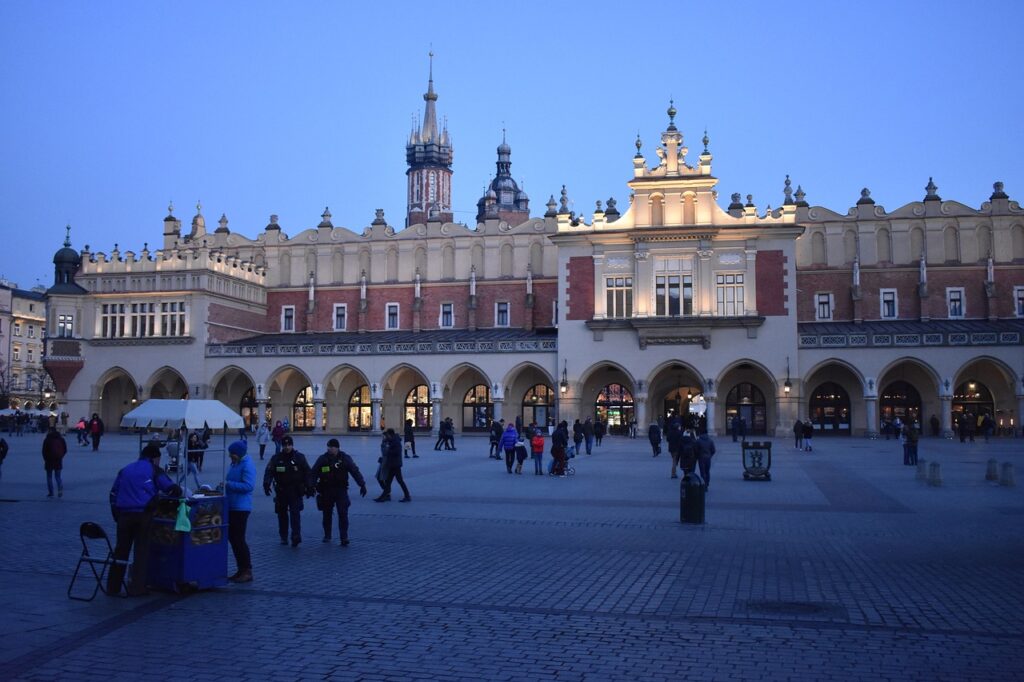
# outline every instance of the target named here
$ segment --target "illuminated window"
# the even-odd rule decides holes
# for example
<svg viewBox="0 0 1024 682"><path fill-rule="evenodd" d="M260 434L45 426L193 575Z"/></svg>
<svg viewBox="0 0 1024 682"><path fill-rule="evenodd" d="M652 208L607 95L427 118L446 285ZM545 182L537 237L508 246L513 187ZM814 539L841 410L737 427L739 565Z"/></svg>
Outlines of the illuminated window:
<svg viewBox="0 0 1024 682"><path fill-rule="evenodd" d="M57 336L61 338L71 338L73 335L73 316L71 315L62 314L58 316L57 332Z"/></svg>

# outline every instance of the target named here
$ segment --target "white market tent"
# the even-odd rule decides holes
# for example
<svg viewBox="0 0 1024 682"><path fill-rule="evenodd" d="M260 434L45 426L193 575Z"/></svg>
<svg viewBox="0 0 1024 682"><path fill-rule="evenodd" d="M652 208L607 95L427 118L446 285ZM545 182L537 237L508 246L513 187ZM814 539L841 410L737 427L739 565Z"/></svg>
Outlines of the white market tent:
<svg viewBox="0 0 1024 682"><path fill-rule="evenodd" d="M137 428L166 428L179 429L183 426L189 429L198 429L208 426L212 429L235 429L244 428L245 424L243 418L237 413L218 400L181 399L149 399L123 416L120 427Z"/></svg>

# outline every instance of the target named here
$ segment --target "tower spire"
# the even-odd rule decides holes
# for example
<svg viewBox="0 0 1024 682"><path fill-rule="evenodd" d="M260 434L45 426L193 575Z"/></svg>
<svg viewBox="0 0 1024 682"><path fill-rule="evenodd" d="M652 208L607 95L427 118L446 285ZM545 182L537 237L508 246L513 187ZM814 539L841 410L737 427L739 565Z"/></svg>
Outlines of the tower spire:
<svg viewBox="0 0 1024 682"><path fill-rule="evenodd" d="M436 111L435 103L438 97L434 90L432 75L432 60L434 55L432 51L428 53L430 63L428 81L428 91L422 96L426 103L421 137L424 143L436 142L438 137L438 133Z"/></svg>
<svg viewBox="0 0 1024 682"><path fill-rule="evenodd" d="M438 96L434 89L432 65L434 53L431 49L428 53L428 87L423 96L425 104L423 119L418 131L414 130L406 147L408 198L406 226L435 219L443 222L451 222L453 218L451 206L452 147L446 124L443 130L439 129L436 103Z"/></svg>

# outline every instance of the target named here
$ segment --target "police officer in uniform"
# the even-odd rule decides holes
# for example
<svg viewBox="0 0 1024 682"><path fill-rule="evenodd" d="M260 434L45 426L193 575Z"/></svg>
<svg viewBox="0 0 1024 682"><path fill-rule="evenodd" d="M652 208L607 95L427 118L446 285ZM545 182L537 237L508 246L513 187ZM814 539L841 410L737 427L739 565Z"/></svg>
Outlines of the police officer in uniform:
<svg viewBox="0 0 1024 682"><path fill-rule="evenodd" d="M348 493L349 475L358 483L361 497L366 497L367 490L364 478L351 456L341 450L338 439L331 438L327 443L327 451L316 460L312 470L313 483L317 491L317 507L322 511L324 535L323 542L330 542L332 533L332 517L337 509L340 542L342 546L349 546L348 528L349 530L348 511L350 504Z"/></svg>
<svg viewBox="0 0 1024 682"><path fill-rule="evenodd" d="M313 493L310 468L304 454L294 449L292 437L287 435L282 438L282 451L270 458L266 468L263 483L265 494L270 496L272 484L275 492L275 511L278 515L279 531L282 546L288 544L289 522L291 526L291 546L296 547L301 543L301 514L304 496L311 497Z"/></svg>

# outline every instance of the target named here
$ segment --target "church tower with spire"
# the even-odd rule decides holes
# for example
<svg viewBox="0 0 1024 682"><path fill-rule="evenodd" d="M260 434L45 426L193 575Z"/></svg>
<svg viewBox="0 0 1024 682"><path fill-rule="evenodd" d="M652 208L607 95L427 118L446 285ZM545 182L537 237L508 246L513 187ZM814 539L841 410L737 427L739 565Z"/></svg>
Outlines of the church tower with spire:
<svg viewBox="0 0 1024 682"><path fill-rule="evenodd" d="M432 75L432 53L430 53L430 69L427 92L423 96L425 108L422 124L419 129L413 128L406 149L406 155L409 168L407 172L408 185L406 226L430 221L453 222L451 203L451 184L453 152L446 125L439 128L437 120L436 105L437 95L434 90Z"/></svg>

